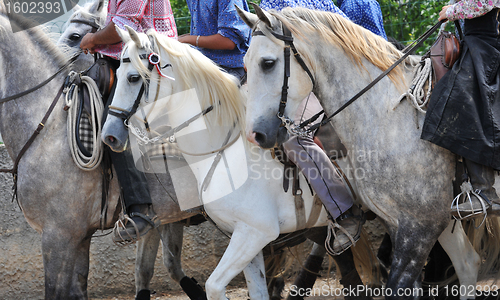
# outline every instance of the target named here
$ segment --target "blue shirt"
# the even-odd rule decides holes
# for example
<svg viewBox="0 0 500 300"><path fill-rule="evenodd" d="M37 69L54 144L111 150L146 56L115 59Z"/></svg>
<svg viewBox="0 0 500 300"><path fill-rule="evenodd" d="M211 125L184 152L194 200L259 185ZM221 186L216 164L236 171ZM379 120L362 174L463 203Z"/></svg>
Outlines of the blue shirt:
<svg viewBox="0 0 500 300"><path fill-rule="evenodd" d="M259 6L265 10L275 9L275 10L279 11L286 7L297 7L297 6L315 10L330 11L328 12L338 13L347 18L347 16L330 0L262 0Z"/></svg>
<svg viewBox="0 0 500 300"><path fill-rule="evenodd" d="M242 9L249 11L248 6L245 0L187 0L187 4L191 14L191 35L210 36L218 33L234 42L236 46L233 50L215 50L203 48L198 48L202 53L220 66L226 68L239 68L243 67L243 58L249 46L251 33L250 28L242 20L238 15L234 5L238 5Z"/></svg>
<svg viewBox="0 0 500 300"><path fill-rule="evenodd" d="M342 11L349 17L351 21L369 30L374 33L379 35L387 39L383 24L383 19L381 10L380 6L378 2L374 0L338 0L337 3Z"/></svg>

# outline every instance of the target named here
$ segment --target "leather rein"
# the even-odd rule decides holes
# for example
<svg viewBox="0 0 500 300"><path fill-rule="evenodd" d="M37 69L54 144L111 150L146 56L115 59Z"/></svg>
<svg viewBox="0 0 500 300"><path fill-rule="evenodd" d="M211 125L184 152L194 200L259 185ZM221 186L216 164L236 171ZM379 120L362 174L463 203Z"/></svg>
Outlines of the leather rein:
<svg viewBox="0 0 500 300"><path fill-rule="evenodd" d="M44 127L47 120L54 109L63 91L67 86L67 82L65 81L59 90L56 95L41 121L35 130L20 151L14 162L12 169L5 169L7 168L0 169L0 172L5 173L9 173L13 174L14 184L13 190L14 188L13 200L16 196L17 192L17 176L18 166L20 161L22 157L34 141ZM81 52L80 50L72 57L60 68L51 76L47 79L34 87L20 93L7 97L0 99L0 104L22 97L30 93L35 91L49 83L51 81L60 73L68 67L77 59Z"/></svg>
<svg viewBox="0 0 500 300"><path fill-rule="evenodd" d="M304 136L308 135L320 127L326 124L336 115L342 111L364 94L408 57L410 53L420 46L433 32L441 26L444 20L439 22L429 29L409 46L403 50L403 55L392 65L388 69L382 73L364 88L345 103L336 111L331 115L325 118L320 122L306 129L307 125L313 122L325 112L323 110L297 126L293 124L293 121L284 115L288 94L288 79L290 75L290 50L291 48L297 61L308 75L313 85L313 91L315 87L315 81L312 73L296 49L293 43L293 37L289 29L282 23L282 28L283 34L276 33L269 28L269 32L276 38L285 43L284 52L284 76L282 88L282 92L277 116L282 122L280 126L286 127L289 132L295 135ZM252 36L266 36L262 31L257 30L252 33Z"/></svg>

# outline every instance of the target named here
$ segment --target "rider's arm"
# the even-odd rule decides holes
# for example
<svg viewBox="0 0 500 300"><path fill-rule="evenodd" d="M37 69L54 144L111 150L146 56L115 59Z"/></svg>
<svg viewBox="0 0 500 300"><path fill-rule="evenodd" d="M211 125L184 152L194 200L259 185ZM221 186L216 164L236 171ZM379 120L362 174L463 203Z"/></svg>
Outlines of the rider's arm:
<svg viewBox="0 0 500 300"><path fill-rule="evenodd" d="M83 38L80 44L80 48L84 50L85 54L89 49L92 54L94 51L94 47L98 45L103 45L114 44L121 41L121 37L118 34L115 28L115 24L111 21L105 28L101 30L94 33L87 33Z"/></svg>
<svg viewBox="0 0 500 300"><path fill-rule="evenodd" d="M500 0L463 0L458 2L453 5L445 6L440 14L440 20L445 19L451 20L464 19L470 19L478 17L483 15L487 13L496 7L500 7Z"/></svg>
<svg viewBox="0 0 500 300"><path fill-rule="evenodd" d="M217 33L213 35L207 36L201 36L191 35L188 34L180 36L178 40L181 42L190 44L198 47L217 50L233 50L236 46L232 40Z"/></svg>

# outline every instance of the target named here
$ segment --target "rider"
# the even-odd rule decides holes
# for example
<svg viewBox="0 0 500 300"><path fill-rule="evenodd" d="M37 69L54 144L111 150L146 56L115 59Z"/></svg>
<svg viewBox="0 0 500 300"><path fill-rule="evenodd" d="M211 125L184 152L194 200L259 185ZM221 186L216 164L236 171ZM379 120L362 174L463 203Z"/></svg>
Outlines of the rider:
<svg viewBox="0 0 500 300"><path fill-rule="evenodd" d="M369 30L374 33L383 37L387 40L387 36L384 29L383 23L383 19L381 9L379 3L375 0L337 0L337 3L342 11L348 16L350 20L359 25Z"/></svg>
<svg viewBox="0 0 500 300"><path fill-rule="evenodd" d="M461 216L467 215L474 216L483 212L482 203L489 209L492 205L498 206L500 200L493 185L495 178L495 170L500 170L500 63L499 24L498 15L500 11L500 0L461 0L452 5L444 6L439 14L439 20L453 20L464 19L464 39L459 62L455 63L452 69L444 75L436 85L431 97L422 133L422 138L447 149L463 157L473 188L480 190L481 199L472 196L472 204L464 203L457 206ZM453 213L458 215L457 208L453 208Z"/></svg>
<svg viewBox="0 0 500 300"><path fill-rule="evenodd" d="M313 140L313 134L303 137L295 135L283 144L284 149L289 159L298 166L317 194L328 212L331 220L328 231L334 231L335 240L327 240L325 245L328 252L332 255L338 255L349 248L360 238L361 228L365 221L364 215L361 209L353 204L353 199L351 194L347 189L328 156ZM347 18L344 13L329 0L318 1L306 0L263 0L259 6L266 10L271 9L280 10L288 6L293 7L298 6L311 9L322 10L338 13ZM297 123L304 121L322 110L320 103L314 94L310 93L308 97L302 101L293 119ZM332 228L333 220L346 230ZM312 124L320 123L320 118Z"/></svg>
<svg viewBox="0 0 500 300"><path fill-rule="evenodd" d="M115 25L124 30L126 25L139 32L145 32L149 29L153 28L159 33L173 38L177 38L177 31L169 0L109 0L106 26L101 30L94 33L87 33L83 38L79 46L86 53L93 53L97 52L108 58L114 66L118 67L123 44L116 30ZM159 225L155 214L152 208L152 202L145 174L137 170L130 148L127 148L124 152L120 153L109 151L121 188L126 209L132 220L136 225L139 236L146 234L152 228ZM135 241L138 237L132 222L128 222L126 228L119 230L113 241ZM106 108L111 104L115 87L115 85L107 101Z"/></svg>
<svg viewBox="0 0 500 300"><path fill-rule="evenodd" d="M241 80L245 76L245 71L243 65L243 58L249 46L250 40L250 29L238 15L234 5L236 5L244 10L249 11L246 0L187 0L187 4L191 14L191 27L190 34L185 34L179 37L180 42L187 43L197 47L202 53L228 72Z"/></svg>

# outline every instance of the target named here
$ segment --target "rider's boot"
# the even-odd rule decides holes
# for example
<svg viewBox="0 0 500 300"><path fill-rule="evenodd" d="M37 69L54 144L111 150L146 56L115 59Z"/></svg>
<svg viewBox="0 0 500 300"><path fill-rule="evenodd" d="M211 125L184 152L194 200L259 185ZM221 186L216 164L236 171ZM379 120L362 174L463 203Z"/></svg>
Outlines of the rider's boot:
<svg viewBox="0 0 500 300"><path fill-rule="evenodd" d="M325 248L330 255L338 255L345 251L355 244L360 238L362 227L366 220L363 210L356 205L353 205L347 212L339 216L335 221L329 220L328 231L329 237L332 233L335 239L329 238L326 239Z"/></svg>
<svg viewBox="0 0 500 300"><path fill-rule="evenodd" d="M452 215L462 218L467 217L474 217L483 213L494 205L496 206L500 203L500 199L493 185L495 181L495 172L493 168L465 159L465 161L471 184L474 191L479 191L478 193L481 198L473 196L469 199L472 201L466 201L452 208Z"/></svg>

